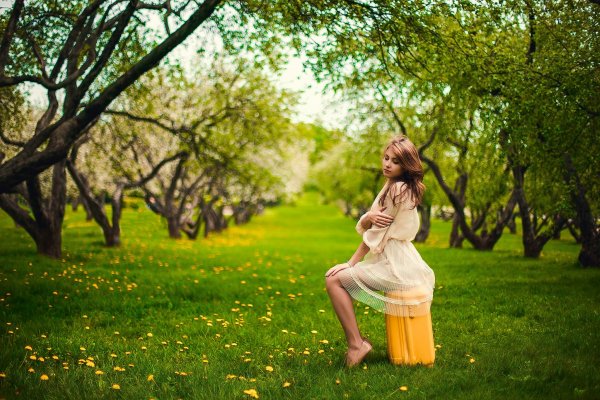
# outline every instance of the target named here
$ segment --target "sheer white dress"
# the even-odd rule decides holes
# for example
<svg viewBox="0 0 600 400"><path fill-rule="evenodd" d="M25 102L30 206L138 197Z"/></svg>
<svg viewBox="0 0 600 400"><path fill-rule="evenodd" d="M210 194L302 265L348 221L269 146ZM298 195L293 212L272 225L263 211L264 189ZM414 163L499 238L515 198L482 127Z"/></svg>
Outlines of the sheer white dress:
<svg viewBox="0 0 600 400"><path fill-rule="evenodd" d="M418 212L411 199L409 189L403 182L396 182L396 187L389 191L384 201L386 208L383 212L394 217L392 224L384 228L372 227L368 229L363 229L362 222L366 215L362 216L356 227L357 232L362 235L363 240L370 250L363 260L352 267L342 270L339 274L341 283L353 298L391 316L414 317L429 314L435 282L434 272L424 261L412 243L419 229L419 219ZM371 210L380 209L379 199L385 191L385 185L373 202ZM397 193L396 206L392 201L391 192Z"/></svg>

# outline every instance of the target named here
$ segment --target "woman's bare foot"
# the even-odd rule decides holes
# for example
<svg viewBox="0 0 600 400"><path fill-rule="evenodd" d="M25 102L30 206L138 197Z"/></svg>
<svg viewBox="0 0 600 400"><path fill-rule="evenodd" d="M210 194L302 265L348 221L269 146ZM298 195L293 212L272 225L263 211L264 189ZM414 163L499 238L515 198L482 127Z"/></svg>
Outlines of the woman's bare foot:
<svg viewBox="0 0 600 400"><path fill-rule="evenodd" d="M361 346L356 349L349 349L346 355L346 366L349 368L359 365L367 355L372 349L372 345L367 341L363 339Z"/></svg>

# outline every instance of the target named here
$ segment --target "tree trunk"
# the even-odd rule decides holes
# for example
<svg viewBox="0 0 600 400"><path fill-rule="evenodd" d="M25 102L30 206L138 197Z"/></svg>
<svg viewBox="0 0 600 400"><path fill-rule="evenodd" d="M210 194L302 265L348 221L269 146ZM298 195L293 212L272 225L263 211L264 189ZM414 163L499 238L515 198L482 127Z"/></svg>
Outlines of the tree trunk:
<svg viewBox="0 0 600 400"><path fill-rule="evenodd" d="M449 246L452 248L462 248L463 246L464 236L460 233L460 229L458 213L454 213L452 220L452 225L449 242Z"/></svg>
<svg viewBox="0 0 600 400"><path fill-rule="evenodd" d="M507 225L508 228L511 234L516 234L517 232L516 221L517 213L513 213Z"/></svg>
<svg viewBox="0 0 600 400"><path fill-rule="evenodd" d="M570 233L578 244L581 244L581 236L579 232L578 233L578 228L574 225L577 223L573 220L569 219L566 223L568 229Z"/></svg>
<svg viewBox="0 0 600 400"><path fill-rule="evenodd" d="M39 230L39 235L35 241L38 253L57 259L61 257L62 251L62 247L61 228L54 225L45 227Z"/></svg>
<svg viewBox="0 0 600 400"><path fill-rule="evenodd" d="M415 242L424 243L428 237L430 232L431 220L431 204L420 204L418 207L419 214L421 218L421 222L419 230L415 237Z"/></svg>
<svg viewBox="0 0 600 400"><path fill-rule="evenodd" d="M68 170L79 191L86 209L101 228L104 236L106 246L113 247L120 245L120 226L119 221L121 213L123 186L119 184L113 198L112 206L113 204L112 226L106 214L104 206L104 202L94 197L88 184L88 180L76 168L72 160L67 160L67 166ZM104 199L104 192L100 198ZM117 207L117 211L115 213L115 207Z"/></svg>
<svg viewBox="0 0 600 400"><path fill-rule="evenodd" d="M54 258L60 258L62 253L62 226L66 205L66 183L65 160L53 165L52 183L50 196L45 200L42 192L39 177L28 178L26 182L26 193L24 197L28 202L33 218L19 205L17 200L10 195L0 195L0 207L17 223L25 229L35 242L38 253Z"/></svg>
<svg viewBox="0 0 600 400"><path fill-rule="evenodd" d="M175 239L180 239L181 237L181 233L180 228L179 219L177 215L168 215L167 218L168 229L169 233L169 237Z"/></svg>
<svg viewBox="0 0 600 400"><path fill-rule="evenodd" d="M581 242L582 246L578 259L581 265L585 267L600 267L600 230L594 217L589 203L587 199L585 188L580 180L569 153L565 153L564 157L565 169L564 178L569 188L571 198L577 214L577 222L580 229Z"/></svg>

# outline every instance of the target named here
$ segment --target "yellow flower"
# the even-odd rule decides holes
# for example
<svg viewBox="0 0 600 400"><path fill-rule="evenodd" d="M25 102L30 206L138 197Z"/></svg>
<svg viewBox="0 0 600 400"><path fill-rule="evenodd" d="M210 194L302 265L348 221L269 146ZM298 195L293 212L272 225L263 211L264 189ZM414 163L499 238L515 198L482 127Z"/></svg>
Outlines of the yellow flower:
<svg viewBox="0 0 600 400"><path fill-rule="evenodd" d="M6 374L4 372L0 372L0 378L6 378Z"/></svg>
<svg viewBox="0 0 600 400"><path fill-rule="evenodd" d="M328 340L324 339L322 340L320 340L319 343L324 344L329 344Z"/></svg>
<svg viewBox="0 0 600 400"><path fill-rule="evenodd" d="M118 384L113 384L111 388L115 390L120 390L120 385Z"/></svg>
<svg viewBox="0 0 600 400"><path fill-rule="evenodd" d="M29 358L32 360L37 360L37 357L35 355L31 355Z"/></svg>
<svg viewBox="0 0 600 400"><path fill-rule="evenodd" d="M152 336L153 338L153 334L151 333L147 333L147 336L151 338Z"/></svg>
<svg viewBox="0 0 600 400"><path fill-rule="evenodd" d="M152 374L148 376L147 380L150 381L154 381L154 377Z"/></svg>
<svg viewBox="0 0 600 400"><path fill-rule="evenodd" d="M99 370L98 370L94 373L97 375L103 375L104 373L103 371Z"/></svg>
<svg viewBox="0 0 600 400"><path fill-rule="evenodd" d="M244 390L243 392L253 398L257 399L260 397L255 389L247 389L249 390Z"/></svg>
<svg viewBox="0 0 600 400"><path fill-rule="evenodd" d="M30 368L29 367L28 372L33 373L35 372L34 368Z"/></svg>
<svg viewBox="0 0 600 400"><path fill-rule="evenodd" d="M27 350L32 351L32 347L28 345L29 346L25 346L25 350Z"/></svg>
<svg viewBox="0 0 600 400"><path fill-rule="evenodd" d="M475 361L475 359L474 358L470 358L469 361L470 363L474 363Z"/></svg>
<svg viewBox="0 0 600 400"><path fill-rule="evenodd" d="M337 378L335 382L337 385L341 384L341 382L339 378L338 379Z"/></svg>
<svg viewBox="0 0 600 400"><path fill-rule="evenodd" d="M290 384L292 383L285 381L287 382L284 382L282 386L285 388L286 388L292 385Z"/></svg>
<svg viewBox="0 0 600 400"><path fill-rule="evenodd" d="M266 365L265 370L269 372L273 372L273 370L274 370L272 366L267 366Z"/></svg>
<svg viewBox="0 0 600 400"><path fill-rule="evenodd" d="M398 389L402 391L406 391L408 390L407 386L402 386Z"/></svg>
<svg viewBox="0 0 600 400"><path fill-rule="evenodd" d="M49 380L49 379L48 375L44 374L40 376L40 379L45 381Z"/></svg>
<svg viewBox="0 0 600 400"><path fill-rule="evenodd" d="M227 376L226 374L226 378L227 380L231 379L235 379L237 376L232 374L228 374Z"/></svg>
<svg viewBox="0 0 600 400"><path fill-rule="evenodd" d="M113 353L114 354L110 354L111 357L116 358L117 356L117 355Z"/></svg>
<svg viewBox="0 0 600 400"><path fill-rule="evenodd" d="M95 367L95 363L93 361L87 360L86 362L86 366L93 367Z"/></svg>

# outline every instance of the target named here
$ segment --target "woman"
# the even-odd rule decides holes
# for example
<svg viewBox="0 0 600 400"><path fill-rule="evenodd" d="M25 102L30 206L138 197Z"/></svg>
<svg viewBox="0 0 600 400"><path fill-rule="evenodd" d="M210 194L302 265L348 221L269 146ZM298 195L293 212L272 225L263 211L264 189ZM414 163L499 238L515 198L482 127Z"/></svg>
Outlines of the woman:
<svg viewBox="0 0 600 400"><path fill-rule="evenodd" d="M411 242L419 230L419 219L416 206L421 202L425 187L422 182L423 171L417 148L404 135L391 139L385 148L382 161L382 168L386 183L376 198L370 211L363 215L355 227L364 240L349 261L333 267L326 272L326 285L332 304L345 333L348 345L346 356L346 366L351 367L358 365L372 349L371 343L361 336L353 309L352 297L386 314L388 325L388 350L401 353L395 362L395 355L389 354L393 362L410 364L422 363L432 365L434 356L433 341L429 311L432 298L435 279L433 272L420 256ZM401 321L403 325L396 329L396 333L390 332L390 321ZM410 332L418 329L415 335ZM365 260L359 261L366 255Z"/></svg>

